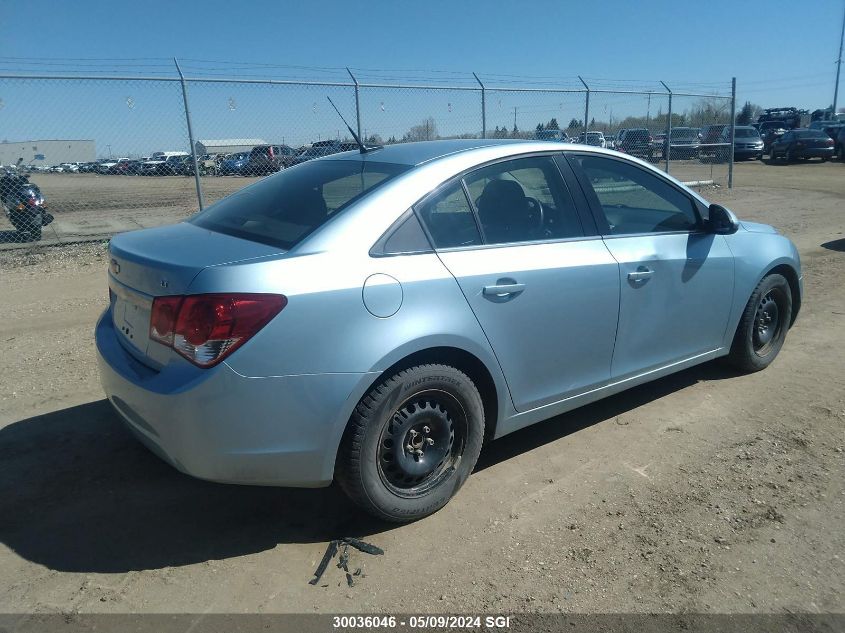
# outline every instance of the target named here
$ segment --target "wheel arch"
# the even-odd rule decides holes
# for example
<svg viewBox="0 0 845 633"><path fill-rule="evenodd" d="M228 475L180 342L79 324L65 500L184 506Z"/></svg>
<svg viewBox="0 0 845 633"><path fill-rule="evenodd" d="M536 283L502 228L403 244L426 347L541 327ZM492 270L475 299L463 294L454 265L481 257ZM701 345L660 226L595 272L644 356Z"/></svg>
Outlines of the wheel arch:
<svg viewBox="0 0 845 633"><path fill-rule="evenodd" d="M790 328L794 324L801 306L802 301L799 276L794 267L786 263L781 263L774 266L768 270L762 275L761 280L767 276L774 274L779 274L786 278L790 288L790 292L792 300L792 311L790 323Z"/></svg>
<svg viewBox="0 0 845 633"><path fill-rule="evenodd" d="M484 361L475 354L462 348L449 345L438 345L420 349L409 353L377 373L369 374L369 380L364 389L360 390L361 396L356 400L344 422L342 431L339 435L334 451L333 462L336 471L340 447L349 429L353 411L360 400L380 382L404 369L425 364L439 364L448 365L466 374L476 386L481 397L485 416L485 443L494 438L500 421L500 417L505 411L504 398L511 398L503 381L498 385L494 374Z"/></svg>

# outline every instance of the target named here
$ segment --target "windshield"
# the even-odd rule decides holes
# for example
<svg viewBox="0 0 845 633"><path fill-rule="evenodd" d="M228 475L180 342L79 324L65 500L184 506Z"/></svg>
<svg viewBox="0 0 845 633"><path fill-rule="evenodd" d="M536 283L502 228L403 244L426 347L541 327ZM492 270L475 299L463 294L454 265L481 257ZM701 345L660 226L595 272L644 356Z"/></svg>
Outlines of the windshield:
<svg viewBox="0 0 845 633"><path fill-rule="evenodd" d="M218 232L282 248L288 250L352 203L390 179L410 168L404 165L346 160L325 160L306 163L262 180L223 199L188 221L197 225Z"/></svg>
<svg viewBox="0 0 845 633"><path fill-rule="evenodd" d="M756 129L752 128L735 128L735 138L755 138L760 136Z"/></svg>
<svg viewBox="0 0 845 633"><path fill-rule="evenodd" d="M673 128L671 132L672 138L675 140L689 140L698 139L698 134L697 130L690 128Z"/></svg>

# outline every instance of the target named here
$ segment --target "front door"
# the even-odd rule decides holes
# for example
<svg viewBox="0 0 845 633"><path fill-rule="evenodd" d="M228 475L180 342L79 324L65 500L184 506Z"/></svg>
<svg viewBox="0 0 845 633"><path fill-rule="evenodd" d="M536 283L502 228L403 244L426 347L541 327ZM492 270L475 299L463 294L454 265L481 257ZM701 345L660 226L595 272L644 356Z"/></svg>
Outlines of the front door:
<svg viewBox="0 0 845 633"><path fill-rule="evenodd" d="M733 257L723 236L704 232L697 207L692 197L673 183L630 161L603 156L575 154L570 160L588 191L605 244L619 265L621 291L618 329L611 373L616 380L718 349L723 343L733 295L734 271Z"/></svg>

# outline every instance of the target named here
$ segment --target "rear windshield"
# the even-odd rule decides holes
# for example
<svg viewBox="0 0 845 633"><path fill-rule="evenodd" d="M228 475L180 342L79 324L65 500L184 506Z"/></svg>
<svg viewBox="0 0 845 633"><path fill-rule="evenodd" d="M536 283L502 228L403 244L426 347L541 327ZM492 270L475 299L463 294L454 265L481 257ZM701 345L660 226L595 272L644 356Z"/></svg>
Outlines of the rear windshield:
<svg viewBox="0 0 845 633"><path fill-rule="evenodd" d="M307 236L352 203L397 175L409 169L406 165L348 160L321 160L302 164L264 179L221 200L194 217L189 221L200 227L289 250Z"/></svg>
<svg viewBox="0 0 845 633"><path fill-rule="evenodd" d="M820 130L807 130L805 131L796 131L795 134L797 138L811 139L813 138L824 139L828 139L829 137L824 131Z"/></svg>

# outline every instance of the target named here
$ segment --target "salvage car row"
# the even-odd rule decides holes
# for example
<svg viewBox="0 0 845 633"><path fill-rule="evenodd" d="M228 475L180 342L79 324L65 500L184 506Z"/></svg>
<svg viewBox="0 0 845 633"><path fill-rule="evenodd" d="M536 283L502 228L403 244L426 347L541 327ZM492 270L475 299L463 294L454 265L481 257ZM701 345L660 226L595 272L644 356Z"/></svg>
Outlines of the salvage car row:
<svg viewBox="0 0 845 633"><path fill-rule="evenodd" d="M197 156L197 165L200 175L227 175L264 176L312 159L354 149L354 144L333 140L315 142L310 146L295 148L282 144L255 146L249 151L226 154L206 154ZM23 170L61 173L94 173L102 175L169 176L179 175L189 176L194 174L193 155L184 151L159 151L138 159L126 157L105 158L90 162L67 162L49 167L25 166Z"/></svg>

